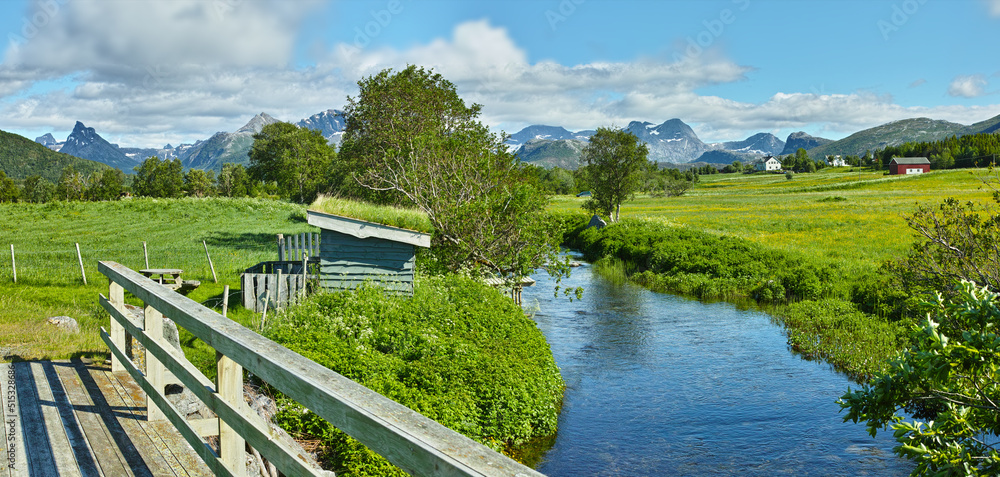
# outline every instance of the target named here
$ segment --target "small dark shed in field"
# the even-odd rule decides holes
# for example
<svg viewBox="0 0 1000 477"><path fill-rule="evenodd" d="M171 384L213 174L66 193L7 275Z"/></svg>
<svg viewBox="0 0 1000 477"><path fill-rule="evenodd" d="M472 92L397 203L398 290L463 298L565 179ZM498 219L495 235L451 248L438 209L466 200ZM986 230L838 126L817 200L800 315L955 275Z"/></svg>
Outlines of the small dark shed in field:
<svg viewBox="0 0 1000 477"><path fill-rule="evenodd" d="M333 291L338 290L355 289L367 281L378 283L387 289L405 293L412 293L416 247L429 248L431 236L424 233L341 216L312 211L307 211L308 224L321 228L319 281L322 288Z"/></svg>
<svg viewBox="0 0 1000 477"><path fill-rule="evenodd" d="M930 161L924 157L893 157L889 164L889 171L891 175L918 174L930 172Z"/></svg>

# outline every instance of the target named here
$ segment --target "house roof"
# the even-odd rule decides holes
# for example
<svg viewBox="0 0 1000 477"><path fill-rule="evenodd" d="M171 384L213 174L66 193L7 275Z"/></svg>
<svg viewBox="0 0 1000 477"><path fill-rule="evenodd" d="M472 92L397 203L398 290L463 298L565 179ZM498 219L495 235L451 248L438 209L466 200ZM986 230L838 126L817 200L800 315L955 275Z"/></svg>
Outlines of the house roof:
<svg viewBox="0 0 1000 477"><path fill-rule="evenodd" d="M929 165L930 163L928 159L924 157L893 157L889 164L894 163L900 165Z"/></svg>
<svg viewBox="0 0 1000 477"><path fill-rule="evenodd" d="M430 247L431 235L411 230L394 227L352 218L308 210L307 215L308 223L326 230L330 230L363 239L373 237L412 245L426 248Z"/></svg>

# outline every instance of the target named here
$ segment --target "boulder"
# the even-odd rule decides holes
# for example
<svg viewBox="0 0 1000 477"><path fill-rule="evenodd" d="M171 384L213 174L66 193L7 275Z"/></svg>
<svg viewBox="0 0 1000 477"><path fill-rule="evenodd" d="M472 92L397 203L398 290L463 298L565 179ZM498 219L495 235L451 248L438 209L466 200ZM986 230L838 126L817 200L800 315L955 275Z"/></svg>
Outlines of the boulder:
<svg viewBox="0 0 1000 477"><path fill-rule="evenodd" d="M600 229L608 224L596 214L591 217L589 224L588 222L587 228L596 227Z"/></svg>
<svg viewBox="0 0 1000 477"><path fill-rule="evenodd" d="M47 319L48 324L55 326L64 330L71 333L79 333L79 326L76 320L70 317L66 316L57 316L55 317L51 317Z"/></svg>

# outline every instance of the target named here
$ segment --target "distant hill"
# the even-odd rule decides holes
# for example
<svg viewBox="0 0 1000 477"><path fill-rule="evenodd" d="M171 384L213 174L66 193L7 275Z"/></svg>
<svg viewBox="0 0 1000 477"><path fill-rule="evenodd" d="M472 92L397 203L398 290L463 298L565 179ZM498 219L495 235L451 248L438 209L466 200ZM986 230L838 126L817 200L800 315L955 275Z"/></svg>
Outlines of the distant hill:
<svg viewBox="0 0 1000 477"><path fill-rule="evenodd" d="M804 132L800 131L791 133L786 140L784 147L780 153L780 155L794 154L797 150L801 148L809 151L814 148L834 142L833 140L812 136Z"/></svg>
<svg viewBox="0 0 1000 477"><path fill-rule="evenodd" d="M738 161L745 165L755 162L761 156L754 153L744 153L720 149L707 151L697 158L695 162L710 164L724 164L728 165L733 163L734 161Z"/></svg>
<svg viewBox="0 0 1000 477"><path fill-rule="evenodd" d="M53 151L42 145L22 136L0 130L0 170L4 171L7 176L16 179L23 179L32 175L38 175L54 183L59 180L62 170L68 165L72 165L76 171L88 175L93 172L108 169L110 166L97 162L76 157L66 154Z"/></svg>
<svg viewBox="0 0 1000 477"><path fill-rule="evenodd" d="M97 134L94 128L88 128L82 122L77 121L73 130L59 152L105 164L120 169L126 173L133 173L133 167L139 163L125 155L117 146L110 143Z"/></svg>
<svg viewBox="0 0 1000 477"><path fill-rule="evenodd" d="M252 118L248 123L233 133L219 132L207 140L198 142L190 148L182 158L182 163L185 168L194 168L208 170L221 171L223 164L228 162L245 165L249 163L248 155L253 143L253 135L261 131L265 125L280 122L266 113L260 113Z"/></svg>
<svg viewBox="0 0 1000 477"><path fill-rule="evenodd" d="M762 156L771 155L771 156L781 154L785 147L785 142L772 134L768 133L758 133L742 141L731 141L720 143L711 144L710 147L723 149L731 152L758 155Z"/></svg>
<svg viewBox="0 0 1000 477"><path fill-rule="evenodd" d="M580 166L580 155L582 150L589 142L576 139L561 139L557 140L543 139L530 139L517 150L517 156L521 161L531 163L538 166L547 168L558 167L565 169L574 170Z"/></svg>
<svg viewBox="0 0 1000 477"><path fill-rule="evenodd" d="M529 141L537 139L552 140L581 140L586 141L595 131L591 130L574 133L562 127L557 126L531 125L514 134L512 134L505 143L517 149Z"/></svg>
<svg viewBox="0 0 1000 477"><path fill-rule="evenodd" d="M928 142L944 139L954 135L962 135L978 132L973 127L951 122L926 118L914 118L895 121L857 132L843 139L808 150L810 156L842 155L862 155L867 151L873 151L890 146L895 146L907 142ZM998 120L997 118L980 123L984 128L995 127L990 121Z"/></svg>

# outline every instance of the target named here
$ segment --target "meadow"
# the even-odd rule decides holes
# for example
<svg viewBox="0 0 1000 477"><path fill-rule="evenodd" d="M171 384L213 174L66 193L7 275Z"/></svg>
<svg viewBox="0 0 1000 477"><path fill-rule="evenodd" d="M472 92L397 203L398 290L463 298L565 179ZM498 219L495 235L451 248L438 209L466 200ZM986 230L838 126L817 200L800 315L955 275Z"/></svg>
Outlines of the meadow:
<svg viewBox="0 0 1000 477"><path fill-rule="evenodd" d="M916 237L902 218L921 205L934 207L947 197L982 203L992 202L991 192L981 181L990 173L983 169L935 171L928 174L907 176L892 176L849 168L827 168L816 173L796 174L791 181L779 174L721 174L700 176L700 182L681 197L661 198L641 196L622 205L621 218L642 219L722 235L739 237L776 250L808 254L838 262L844 267L871 270L884 261L905 254ZM559 196L553 203L554 210L578 210L584 199Z"/></svg>
<svg viewBox="0 0 1000 477"><path fill-rule="evenodd" d="M98 260L114 260L136 270L146 268L143 246L145 242L151 268L182 268L184 280L200 280L201 286L189 294L190 298L220 311L224 285L238 291L240 275L244 269L262 261L276 259L276 233L290 234L313 230L306 222L304 206L266 199L187 198L183 199L135 199L112 202L55 202L44 204L0 204L0 243L4 251L0 257L0 356L9 359L56 359L89 354L106 354L106 347L99 337L99 328L108 326L106 313L97 306L98 293L107 294L108 280L97 272ZM68 315L79 322L81 330L78 334L64 332L46 324L47 317ZM240 297L231 290L229 316L247 325L259 318L240 307ZM76 251L78 242L88 282L84 286ZM218 279L216 284L204 249L207 245ZM10 254L10 245L14 247L17 277L15 284Z"/></svg>

